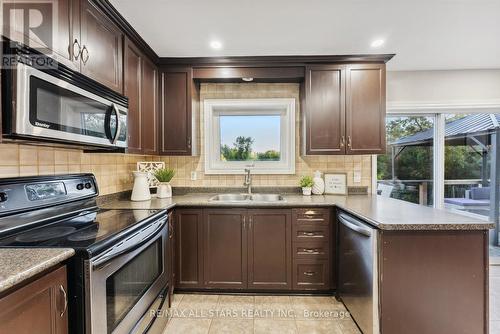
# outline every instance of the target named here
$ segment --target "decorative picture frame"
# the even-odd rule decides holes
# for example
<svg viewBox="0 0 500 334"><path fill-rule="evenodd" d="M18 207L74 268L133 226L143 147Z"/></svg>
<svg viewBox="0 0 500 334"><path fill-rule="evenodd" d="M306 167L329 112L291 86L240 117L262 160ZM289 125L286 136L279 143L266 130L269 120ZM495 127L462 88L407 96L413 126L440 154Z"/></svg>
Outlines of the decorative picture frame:
<svg viewBox="0 0 500 334"><path fill-rule="evenodd" d="M147 172L148 174L147 178L149 183L150 188L153 188L158 187L159 183L156 179L154 175L154 174L156 170L165 168L165 162L137 162L137 171L143 172Z"/></svg>
<svg viewBox="0 0 500 334"><path fill-rule="evenodd" d="M348 195L347 178L347 173L328 173L324 173L325 189L325 194L342 195Z"/></svg>

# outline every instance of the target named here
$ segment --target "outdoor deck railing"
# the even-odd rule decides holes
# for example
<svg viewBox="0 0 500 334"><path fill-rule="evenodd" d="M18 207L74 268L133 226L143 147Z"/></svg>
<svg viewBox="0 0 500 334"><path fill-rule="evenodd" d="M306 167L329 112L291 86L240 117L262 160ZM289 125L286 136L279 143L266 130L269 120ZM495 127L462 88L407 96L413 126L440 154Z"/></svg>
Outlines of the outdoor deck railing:
<svg viewBox="0 0 500 334"><path fill-rule="evenodd" d="M424 205L428 205L432 204L432 192L433 180L428 179L424 180L402 180L399 179L395 180L380 180L377 182L394 186L391 197L401 199L415 203ZM471 189L471 188L480 186L484 180L481 179L455 179L451 180L445 180L444 185L445 183L444 196L446 198L466 198L466 191Z"/></svg>

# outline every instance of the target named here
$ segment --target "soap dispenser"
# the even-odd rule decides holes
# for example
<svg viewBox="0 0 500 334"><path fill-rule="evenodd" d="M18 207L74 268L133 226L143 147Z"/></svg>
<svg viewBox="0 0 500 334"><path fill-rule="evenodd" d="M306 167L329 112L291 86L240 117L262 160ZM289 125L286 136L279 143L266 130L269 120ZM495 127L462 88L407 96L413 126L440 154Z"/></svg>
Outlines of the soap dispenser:
<svg viewBox="0 0 500 334"><path fill-rule="evenodd" d="M316 171L314 174L313 182L314 182L312 189L312 193L316 195L321 195L324 193L325 189L325 183L322 177L321 178L321 173L320 171Z"/></svg>

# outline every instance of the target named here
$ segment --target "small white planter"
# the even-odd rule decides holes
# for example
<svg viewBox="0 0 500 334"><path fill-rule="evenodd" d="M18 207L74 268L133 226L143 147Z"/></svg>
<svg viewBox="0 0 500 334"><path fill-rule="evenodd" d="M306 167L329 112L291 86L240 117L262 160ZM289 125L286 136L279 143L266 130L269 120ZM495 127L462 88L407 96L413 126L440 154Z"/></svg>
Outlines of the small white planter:
<svg viewBox="0 0 500 334"><path fill-rule="evenodd" d="M172 197L172 188L170 184L171 183L166 182L162 182L164 183L160 183L157 188L157 198L168 198Z"/></svg>
<svg viewBox="0 0 500 334"><path fill-rule="evenodd" d="M311 196L312 188L313 187L302 187L302 192L304 196Z"/></svg>

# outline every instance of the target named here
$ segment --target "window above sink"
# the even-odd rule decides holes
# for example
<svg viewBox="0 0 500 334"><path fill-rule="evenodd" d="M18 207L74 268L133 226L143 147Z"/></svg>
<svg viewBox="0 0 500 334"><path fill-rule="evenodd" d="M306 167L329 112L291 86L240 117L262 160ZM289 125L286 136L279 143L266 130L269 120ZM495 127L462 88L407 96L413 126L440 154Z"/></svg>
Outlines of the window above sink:
<svg viewBox="0 0 500 334"><path fill-rule="evenodd" d="M247 167L252 167L252 174L295 174L295 98L274 98L272 99L208 99L204 101L205 145L206 158L205 163L205 174L242 174Z"/></svg>

